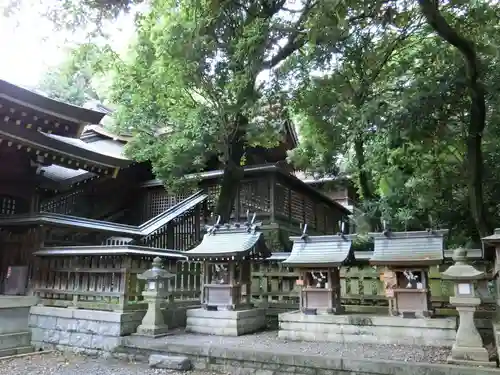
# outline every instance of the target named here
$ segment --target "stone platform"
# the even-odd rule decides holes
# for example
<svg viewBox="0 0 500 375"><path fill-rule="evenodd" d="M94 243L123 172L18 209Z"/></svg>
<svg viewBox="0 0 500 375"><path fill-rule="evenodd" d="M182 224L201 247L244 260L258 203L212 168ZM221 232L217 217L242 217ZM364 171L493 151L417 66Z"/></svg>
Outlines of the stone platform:
<svg viewBox="0 0 500 375"><path fill-rule="evenodd" d="M194 370L200 370L210 373L217 373L245 375L312 375L350 375L355 374L376 375L500 375L500 369L494 369L446 365L446 359L450 352L450 348L427 347L415 345L400 345L396 348L392 345L348 343L316 342L301 342L278 339L276 330L235 337L193 334L186 334L179 330L168 336L156 339L134 336L125 337L123 345L110 355L127 361L146 362L154 355L173 357L188 357Z"/></svg>
<svg viewBox="0 0 500 375"><path fill-rule="evenodd" d="M398 317L363 315L354 314L350 315L304 315L301 311L283 313L279 315L279 338L283 339L303 341L314 341L356 343L399 344L444 347L450 347L454 344L457 326L456 318L419 319L410 319Z"/></svg>
<svg viewBox="0 0 500 375"><path fill-rule="evenodd" d="M36 297L18 296L0 296L0 357L28 353L33 351L31 344L31 333L28 327L29 312L31 307L38 302Z"/></svg>
<svg viewBox="0 0 500 375"><path fill-rule="evenodd" d="M259 331L266 327L266 313L265 309L257 308L244 310L228 311L212 311L201 308L187 310L186 332L207 334L225 336L238 336Z"/></svg>

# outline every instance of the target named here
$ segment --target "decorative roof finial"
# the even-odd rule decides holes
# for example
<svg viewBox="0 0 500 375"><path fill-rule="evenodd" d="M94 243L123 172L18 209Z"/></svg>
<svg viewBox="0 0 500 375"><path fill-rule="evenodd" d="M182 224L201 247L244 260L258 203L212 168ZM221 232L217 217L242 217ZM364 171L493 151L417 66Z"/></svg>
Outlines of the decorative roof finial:
<svg viewBox="0 0 500 375"><path fill-rule="evenodd" d="M254 212L254 213L251 220L250 224L253 225L255 221L256 217L256 212Z"/></svg>
<svg viewBox="0 0 500 375"><path fill-rule="evenodd" d="M307 230L307 224L304 224L303 228L303 232L300 238L303 240L304 240L308 237Z"/></svg>
<svg viewBox="0 0 500 375"><path fill-rule="evenodd" d="M452 258L455 262L455 264L466 264L467 256L467 250L463 248L458 248L453 251L453 255Z"/></svg>
<svg viewBox="0 0 500 375"><path fill-rule="evenodd" d="M387 221L385 219L382 221L383 229L383 235L388 236L389 236L390 232L390 229L388 229Z"/></svg>

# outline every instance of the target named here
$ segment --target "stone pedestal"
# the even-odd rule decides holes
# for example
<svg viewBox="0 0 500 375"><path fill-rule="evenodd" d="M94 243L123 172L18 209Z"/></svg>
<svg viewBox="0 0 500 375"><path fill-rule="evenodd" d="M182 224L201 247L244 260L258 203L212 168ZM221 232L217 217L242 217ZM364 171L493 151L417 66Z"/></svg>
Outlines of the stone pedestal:
<svg viewBox="0 0 500 375"><path fill-rule="evenodd" d="M460 319L460 324L457 332L455 344L453 345L451 355L447 361L448 363L461 364L468 364L472 361L475 365L496 367L495 362L489 362L489 356L487 351L483 346L482 340L474 322L474 313L477 308L470 306L457 306L456 308L459 313ZM452 296L451 302L455 304Z"/></svg>
<svg viewBox="0 0 500 375"><path fill-rule="evenodd" d="M187 311L187 317L186 332L226 336L238 336L259 331L265 328L267 324L265 309L259 308L255 308L246 310L228 311L212 311L201 308L199 309L191 309Z"/></svg>
<svg viewBox="0 0 500 375"><path fill-rule="evenodd" d="M153 292L144 292L143 295L148 303L148 309L141 323L137 329L137 334L152 337L160 337L166 335L168 331L168 325L165 324L163 314L160 307L162 302L163 302L165 298L157 296L157 293Z"/></svg>
<svg viewBox="0 0 500 375"><path fill-rule="evenodd" d="M156 257L153 261L152 268L139 275L138 274L139 279L146 280L146 289L142 294L145 300L148 304L148 309L141 323L137 329L137 334L140 335L152 337L160 337L166 335L168 331L168 325L165 324L163 314L161 310L161 304L165 301L168 296L168 279L174 277L175 275L163 269L160 258Z"/></svg>

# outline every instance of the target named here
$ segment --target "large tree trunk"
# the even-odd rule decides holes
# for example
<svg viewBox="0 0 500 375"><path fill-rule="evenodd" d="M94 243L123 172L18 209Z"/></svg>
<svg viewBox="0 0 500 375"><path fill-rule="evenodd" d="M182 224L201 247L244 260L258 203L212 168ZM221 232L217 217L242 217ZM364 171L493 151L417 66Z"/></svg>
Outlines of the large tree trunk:
<svg viewBox="0 0 500 375"><path fill-rule="evenodd" d="M481 237L489 235L491 231L484 208L484 201L482 184L483 176L482 133L484 131L486 118L485 92L484 87L480 79L480 75L479 68L480 62L476 52L474 43L462 36L450 26L440 12L438 0L419 0L420 8L428 23L439 36L457 49L462 55L465 61L467 85L471 101L469 122L467 132L467 138L466 142L467 150L468 181L470 210L476 224L477 231Z"/></svg>
<svg viewBox="0 0 500 375"><path fill-rule="evenodd" d="M220 223L227 223L230 221L231 215L236 198L238 190L244 175L244 171L240 163L245 151L245 138L247 121L243 116L238 116L238 123L235 128L234 136L229 141L229 153L224 167L224 171L221 182L221 189L217 200L216 215L220 216Z"/></svg>

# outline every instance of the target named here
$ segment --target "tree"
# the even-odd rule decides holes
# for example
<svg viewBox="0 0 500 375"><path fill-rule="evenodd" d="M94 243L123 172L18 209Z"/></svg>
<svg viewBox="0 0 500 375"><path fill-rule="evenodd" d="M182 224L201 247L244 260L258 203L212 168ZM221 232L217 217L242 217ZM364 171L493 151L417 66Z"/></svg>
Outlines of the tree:
<svg viewBox="0 0 500 375"><path fill-rule="evenodd" d="M92 100L100 102L106 101L106 73L109 71L111 62L116 62L117 56L109 46L100 47L92 43L87 43L68 50L68 58L64 61L60 65L48 70L41 78L36 88L42 91L47 95L52 98L70 103L75 105L82 106L87 102Z"/></svg>
<svg viewBox="0 0 500 375"><path fill-rule="evenodd" d="M113 101L118 104L118 122L136 135L129 148L130 154L139 160L151 160L155 172L170 188L182 182L185 173L202 170L213 155L218 156L224 170L216 212L224 221L229 219L238 186L243 174L241 166L248 146L260 145L269 146L276 142L276 136L286 119L280 105L280 95L272 84L272 78L263 83L259 78L264 74L272 75L272 70L299 51L308 41L308 37L314 30L314 22L332 10L313 0L306 1L292 9L287 9L283 0L251 2L185 0L181 1L155 1L149 12L138 21L138 39L132 50L134 55L128 62L118 67L114 89Z"/></svg>

